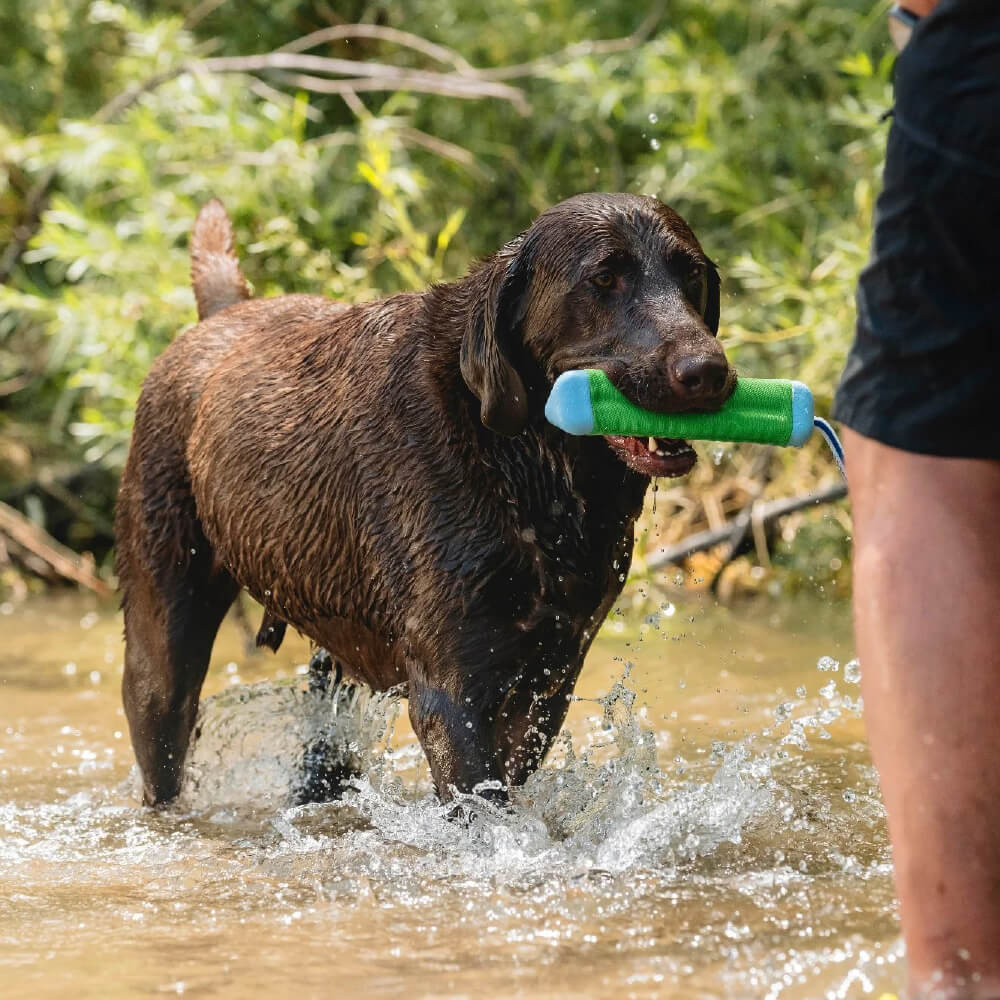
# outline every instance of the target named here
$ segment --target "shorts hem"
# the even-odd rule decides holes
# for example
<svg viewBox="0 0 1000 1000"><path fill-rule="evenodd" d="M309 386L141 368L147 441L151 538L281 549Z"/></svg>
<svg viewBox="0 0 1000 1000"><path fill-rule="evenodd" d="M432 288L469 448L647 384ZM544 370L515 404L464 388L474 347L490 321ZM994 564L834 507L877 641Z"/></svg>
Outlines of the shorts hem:
<svg viewBox="0 0 1000 1000"><path fill-rule="evenodd" d="M841 425L864 437L900 451L927 457L1000 461L1000 441L985 443L972 437L953 437L945 438L932 433L915 435L910 431L902 433L892 427L874 420L868 420L853 415L842 407L835 407L833 417Z"/></svg>

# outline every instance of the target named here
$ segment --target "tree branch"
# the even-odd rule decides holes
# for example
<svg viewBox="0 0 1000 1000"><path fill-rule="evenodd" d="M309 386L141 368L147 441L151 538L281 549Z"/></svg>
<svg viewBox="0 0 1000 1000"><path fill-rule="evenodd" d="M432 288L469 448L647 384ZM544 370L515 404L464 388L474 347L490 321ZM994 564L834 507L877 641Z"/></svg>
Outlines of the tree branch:
<svg viewBox="0 0 1000 1000"><path fill-rule="evenodd" d="M317 93L344 95L362 92L407 90L456 98L476 100L487 96L509 100L521 114L528 114L529 106L522 96L516 97L502 91L511 89L502 85L459 76L415 71L411 73L402 72L381 78L332 79L303 73L293 73L278 70L278 78L294 86Z"/></svg>
<svg viewBox="0 0 1000 1000"><path fill-rule="evenodd" d="M653 6L639 27L632 34L616 39L583 41L569 46L559 52L524 63L490 69L473 70L479 78L490 80L506 80L536 76L578 58L630 50L645 41L651 36L663 14L664 4L662 0Z"/></svg>
<svg viewBox="0 0 1000 1000"><path fill-rule="evenodd" d="M457 71L470 75L477 72L458 52L430 41L414 34L389 27L365 24L344 24L321 29L299 38L279 48L278 52L302 52L322 44L354 38L361 38L388 42L415 50L440 63L452 66Z"/></svg>
<svg viewBox="0 0 1000 1000"><path fill-rule="evenodd" d="M213 72L256 72L280 70L302 71L330 76L348 76L346 80L328 81L302 74L287 78L308 90L324 93L336 93L366 91L410 90L469 99L489 97L510 101L523 115L530 109L521 90L507 85L457 73L446 74L432 71L407 69L376 62L363 62L280 51L252 56L207 58L196 64L197 68Z"/></svg>
<svg viewBox="0 0 1000 1000"><path fill-rule="evenodd" d="M57 541L15 509L0 501L0 531L49 566L59 575L91 590L103 597L112 596L111 588L75 553Z"/></svg>
<svg viewBox="0 0 1000 1000"><path fill-rule="evenodd" d="M398 130L398 135L401 141L405 144L422 148L432 152L444 159L448 159L464 167L481 179L485 179L489 176L479 163L473 153L464 147L444 140L412 127L403 127Z"/></svg>
<svg viewBox="0 0 1000 1000"><path fill-rule="evenodd" d="M719 529L699 532L675 545L656 550L645 560L645 568L650 572L681 561L696 552L711 548L722 543L742 539L754 518L764 525L801 509L828 503L841 499L847 495L847 486L841 483L813 493L756 504L746 508L735 518Z"/></svg>

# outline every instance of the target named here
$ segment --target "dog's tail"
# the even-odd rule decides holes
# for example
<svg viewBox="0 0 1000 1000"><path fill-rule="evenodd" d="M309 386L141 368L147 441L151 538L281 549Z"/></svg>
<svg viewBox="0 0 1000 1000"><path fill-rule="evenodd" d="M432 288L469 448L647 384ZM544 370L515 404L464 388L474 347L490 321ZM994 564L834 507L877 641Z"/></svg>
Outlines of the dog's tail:
<svg viewBox="0 0 1000 1000"><path fill-rule="evenodd" d="M234 239L232 226L221 202L214 197L202 207L197 217L190 244L191 274L199 319L202 320L240 301L250 298L251 293L234 250Z"/></svg>

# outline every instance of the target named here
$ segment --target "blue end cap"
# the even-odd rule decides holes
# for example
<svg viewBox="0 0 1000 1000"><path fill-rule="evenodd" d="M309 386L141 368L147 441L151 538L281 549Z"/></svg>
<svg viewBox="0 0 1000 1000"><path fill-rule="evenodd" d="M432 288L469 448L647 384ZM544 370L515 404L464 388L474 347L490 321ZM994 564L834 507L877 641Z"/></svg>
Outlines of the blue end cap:
<svg viewBox="0 0 1000 1000"><path fill-rule="evenodd" d="M792 446L803 446L811 435L813 430L814 404L812 393L806 385L798 381L792 381L792 428L788 444Z"/></svg>
<svg viewBox="0 0 1000 1000"><path fill-rule="evenodd" d="M594 417L590 394L590 382L588 372L584 370L577 370L567 372L558 377L554 384L545 406L545 417L549 422L567 433L575 435L586 435L592 433L594 426Z"/></svg>

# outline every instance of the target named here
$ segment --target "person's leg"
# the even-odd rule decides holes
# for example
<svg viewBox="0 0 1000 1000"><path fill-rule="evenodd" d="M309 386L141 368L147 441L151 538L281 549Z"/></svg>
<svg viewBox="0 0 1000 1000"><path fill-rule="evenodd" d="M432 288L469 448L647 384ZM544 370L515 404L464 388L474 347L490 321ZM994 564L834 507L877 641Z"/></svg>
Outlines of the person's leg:
<svg viewBox="0 0 1000 1000"><path fill-rule="evenodd" d="M928 457L898 450L844 429L855 535L855 621L868 731L888 813L913 997L1000 997L1000 461Z"/></svg>

